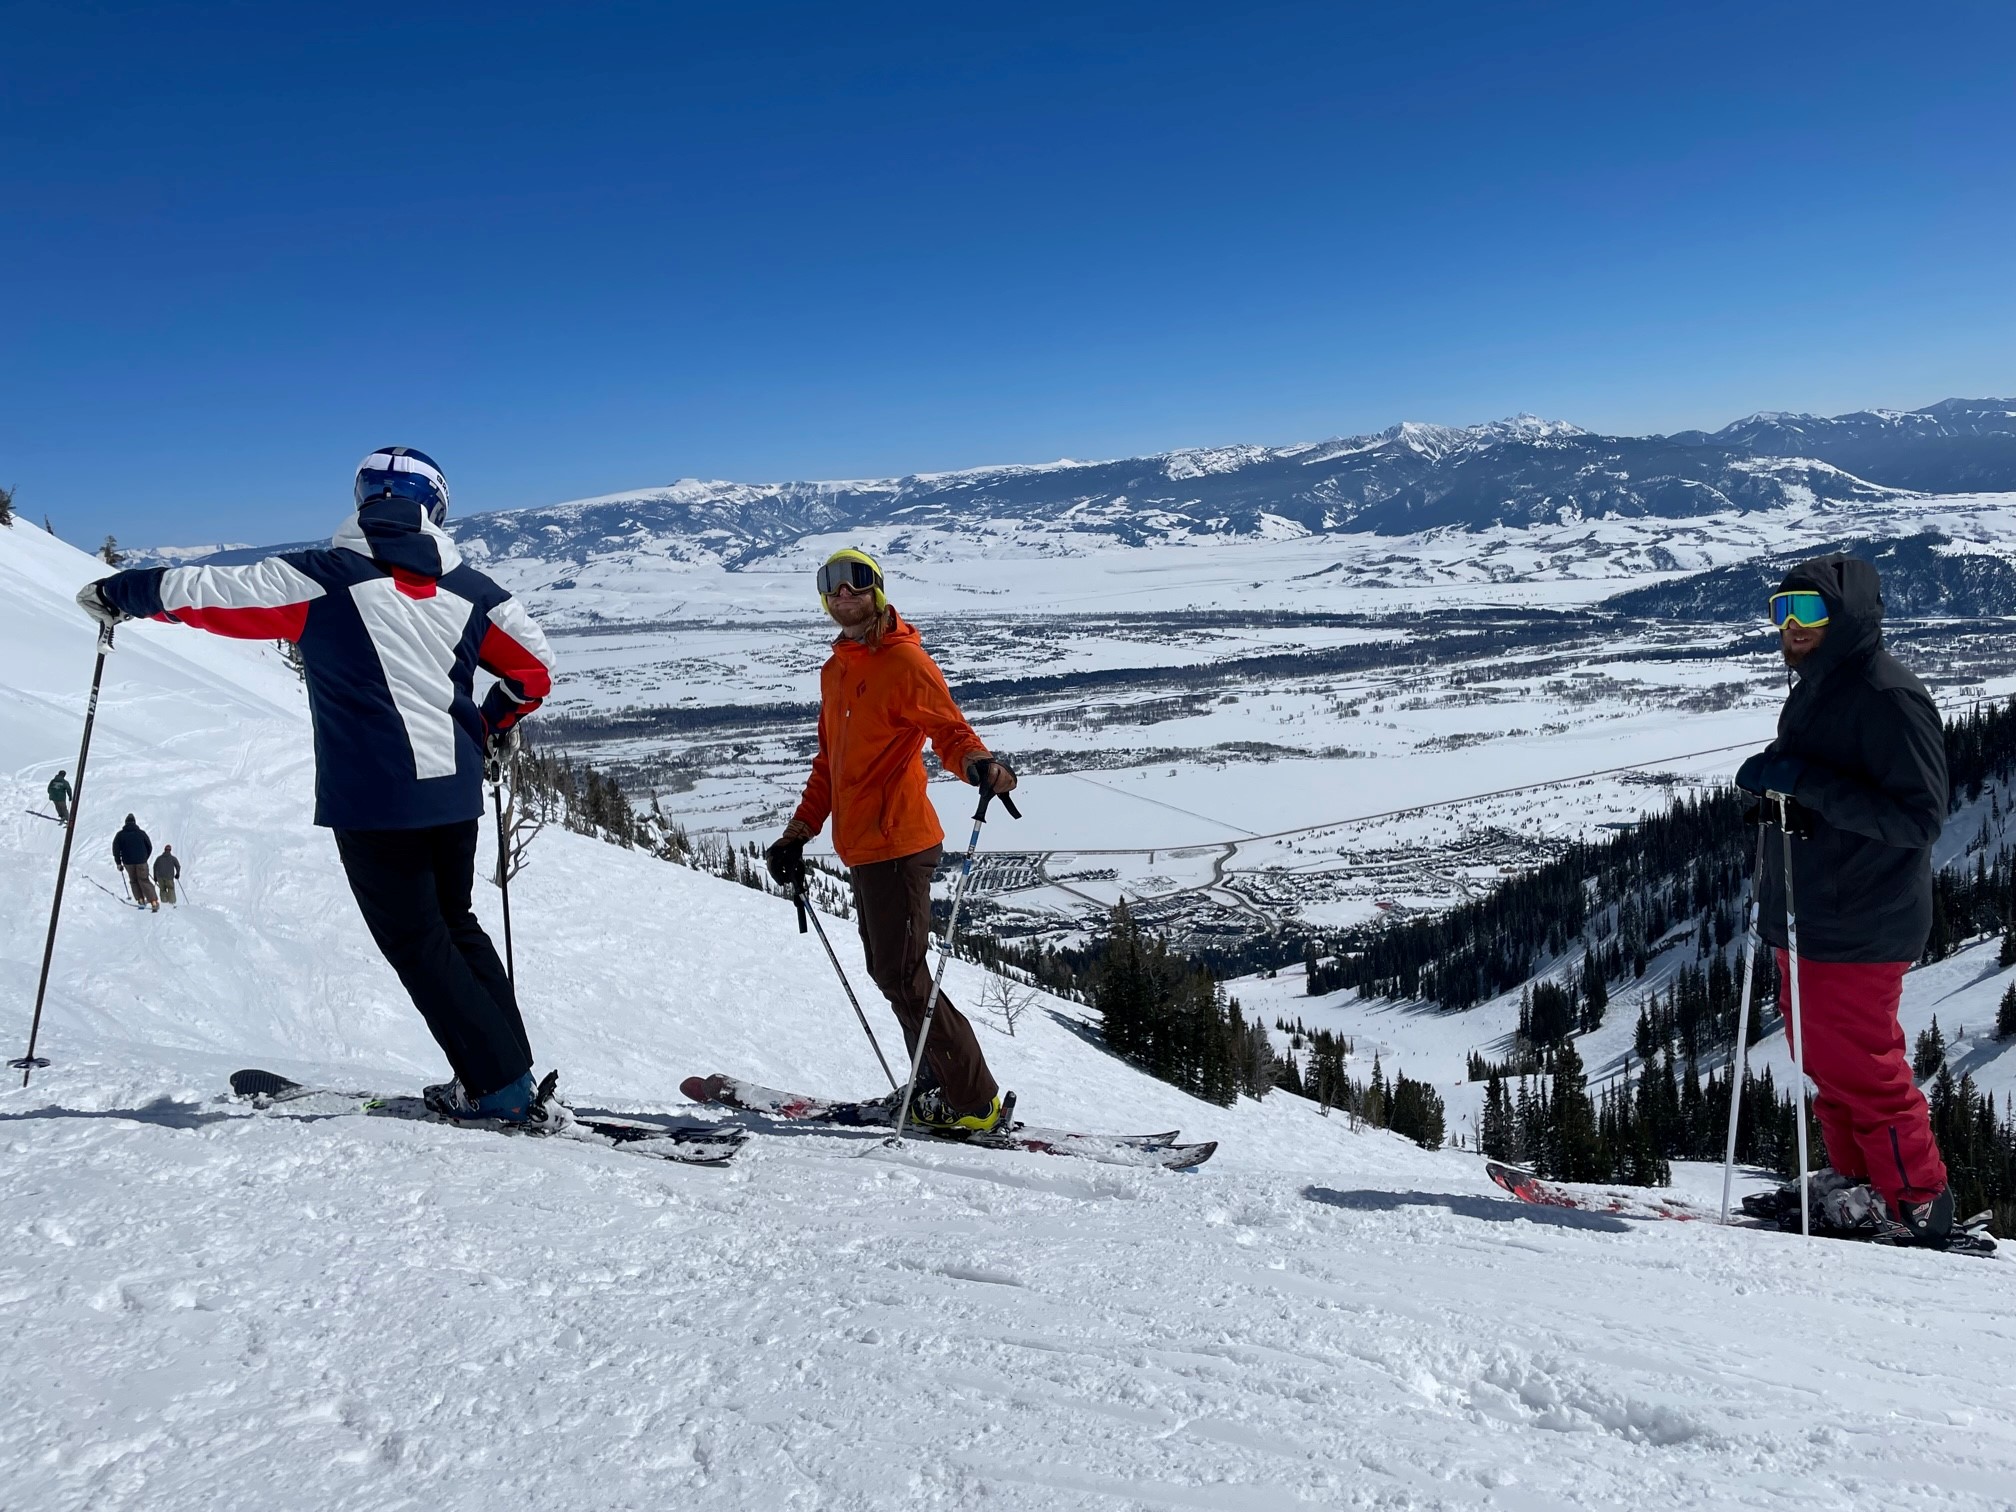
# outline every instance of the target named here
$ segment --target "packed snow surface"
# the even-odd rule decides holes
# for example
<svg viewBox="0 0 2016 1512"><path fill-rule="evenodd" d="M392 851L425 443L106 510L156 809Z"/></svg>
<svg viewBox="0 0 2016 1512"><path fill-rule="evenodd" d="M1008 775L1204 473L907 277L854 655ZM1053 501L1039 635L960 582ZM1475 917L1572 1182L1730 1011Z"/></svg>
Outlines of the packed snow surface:
<svg viewBox="0 0 2016 1512"><path fill-rule="evenodd" d="M302 691L271 651L142 624L125 628L107 670L41 1045L57 1064L0 1098L0 1505L9 1508L1202 1508L2006 1508L2016 1475L2010 1267L1683 1223L1643 1223L1515 1205L1460 1151L1424 1151L1282 1095L1219 1110L1138 1075L1097 1048L1074 1006L1054 1002L983 1045L1031 1119L1103 1131L1171 1128L1224 1142L1217 1160L1186 1176L804 1130L755 1139L727 1170L687 1169L587 1147L358 1117L288 1119L219 1100L228 1071L252 1063L318 1082L406 1091L443 1073L438 1055L356 918L327 836L309 826L310 761ZM535 1046L578 1105L681 1115L680 1077L720 1069L810 1091L872 1093L879 1076L822 956L778 899L550 829L512 890L518 965ZM92 639L68 598L96 564L30 527L0 533L0 983L24 1039L62 831L30 814L56 767L74 767ZM108 841L128 810L186 860L183 906L147 916L120 901ZM950 988L972 1007L983 979L955 965Z"/></svg>

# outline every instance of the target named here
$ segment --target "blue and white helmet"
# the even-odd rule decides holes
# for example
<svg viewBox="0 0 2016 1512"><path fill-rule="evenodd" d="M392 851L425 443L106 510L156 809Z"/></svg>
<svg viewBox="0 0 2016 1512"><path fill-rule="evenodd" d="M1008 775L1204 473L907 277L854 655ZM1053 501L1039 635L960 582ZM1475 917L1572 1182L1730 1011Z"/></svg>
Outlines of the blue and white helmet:
<svg viewBox="0 0 2016 1512"><path fill-rule="evenodd" d="M387 498L406 499L418 503L430 521L439 526L447 519L450 492L443 473L432 459L414 448L394 446L377 449L360 463L355 477L354 496L359 509L375 500Z"/></svg>

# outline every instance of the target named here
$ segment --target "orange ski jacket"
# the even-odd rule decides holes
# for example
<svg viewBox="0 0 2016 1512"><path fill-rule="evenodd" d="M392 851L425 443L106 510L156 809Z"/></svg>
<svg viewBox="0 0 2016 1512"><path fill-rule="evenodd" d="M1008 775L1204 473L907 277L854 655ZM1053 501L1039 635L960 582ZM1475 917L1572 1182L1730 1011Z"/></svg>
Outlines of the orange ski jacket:
<svg viewBox="0 0 2016 1512"><path fill-rule="evenodd" d="M842 636L822 669L818 751L795 816L816 833L830 815L836 853L850 867L916 854L943 842L944 832L926 792L927 776L921 753L928 737L944 769L964 779L967 760L989 754L954 702L940 669L923 649L918 631L892 613L892 624L873 648Z"/></svg>

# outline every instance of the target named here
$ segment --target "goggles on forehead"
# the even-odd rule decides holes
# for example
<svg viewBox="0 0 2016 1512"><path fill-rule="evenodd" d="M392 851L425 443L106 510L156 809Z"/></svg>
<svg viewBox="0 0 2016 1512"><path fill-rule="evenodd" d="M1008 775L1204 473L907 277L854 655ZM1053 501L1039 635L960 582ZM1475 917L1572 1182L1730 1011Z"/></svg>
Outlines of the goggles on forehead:
<svg viewBox="0 0 2016 1512"><path fill-rule="evenodd" d="M1829 614L1825 600L1819 593L1810 591L1779 592L1769 598L1769 612L1772 623L1781 628L1789 622L1797 624L1803 628L1817 628L1828 624Z"/></svg>
<svg viewBox="0 0 2016 1512"><path fill-rule="evenodd" d="M817 576L818 592L827 597L843 585L864 593L879 589L884 585L881 576L869 563L853 558L842 558L829 561L820 567Z"/></svg>

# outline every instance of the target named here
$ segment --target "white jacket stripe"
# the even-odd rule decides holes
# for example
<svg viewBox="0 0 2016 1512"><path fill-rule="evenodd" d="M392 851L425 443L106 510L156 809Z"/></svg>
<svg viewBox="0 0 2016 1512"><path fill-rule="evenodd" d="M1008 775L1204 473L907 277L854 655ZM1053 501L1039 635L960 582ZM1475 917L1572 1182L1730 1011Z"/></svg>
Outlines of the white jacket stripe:
<svg viewBox="0 0 2016 1512"><path fill-rule="evenodd" d="M276 608L309 602L324 596L323 586L278 556L241 566L197 566L168 569L159 583L162 605L165 611Z"/></svg>
<svg viewBox="0 0 2016 1512"><path fill-rule="evenodd" d="M441 588L422 600L406 596L393 578L387 577L356 582L349 590L359 615L377 653L388 690L405 727L413 757L416 777L423 779L453 775L456 770L455 731L451 711L456 692L452 674L458 649L476 607L467 599Z"/></svg>

